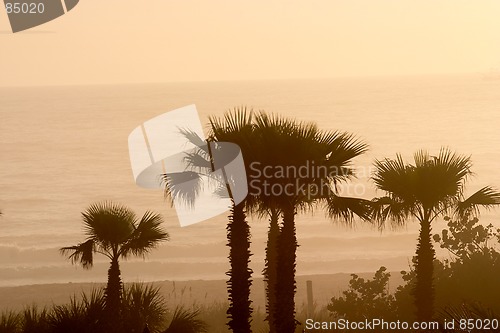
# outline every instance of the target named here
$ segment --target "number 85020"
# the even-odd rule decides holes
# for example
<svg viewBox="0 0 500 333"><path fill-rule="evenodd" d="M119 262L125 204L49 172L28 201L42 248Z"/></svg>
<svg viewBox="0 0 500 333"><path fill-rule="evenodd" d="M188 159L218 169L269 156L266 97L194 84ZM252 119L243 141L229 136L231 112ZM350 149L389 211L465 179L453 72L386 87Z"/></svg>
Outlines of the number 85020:
<svg viewBox="0 0 500 333"><path fill-rule="evenodd" d="M6 9L8 14L21 14L19 13L26 14L40 14L44 12L45 8L43 3L6 3Z"/></svg>

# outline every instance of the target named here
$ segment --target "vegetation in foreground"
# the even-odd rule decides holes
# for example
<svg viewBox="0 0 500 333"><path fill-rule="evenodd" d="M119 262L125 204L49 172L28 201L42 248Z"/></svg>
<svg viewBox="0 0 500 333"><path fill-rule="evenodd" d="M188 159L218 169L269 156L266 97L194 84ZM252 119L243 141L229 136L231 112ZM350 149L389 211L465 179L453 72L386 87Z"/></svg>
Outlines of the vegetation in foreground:
<svg viewBox="0 0 500 333"><path fill-rule="evenodd" d="M351 166L352 160L367 150L367 145L348 133L320 130L316 124L311 122L301 122L288 118L261 112L256 114L243 108L228 112L222 119L210 118L211 134L208 144L188 130L183 132L187 139L200 148L196 152L187 156L186 172L164 175L166 192L189 203L194 201L197 186L182 191L175 188L175 176L187 179L199 179L198 171L211 172L214 166L213 152L219 147L213 142L230 142L238 145L244 157L247 174L247 184L251 184L246 200L232 207L227 229L230 269L228 273L228 296L230 303L228 311L228 325L234 333L250 333L252 308L249 293L252 282L250 265L250 230L246 217L248 212L263 216L268 215L271 223L266 252L266 267L264 271L268 298L266 308L270 332L287 333L295 331L297 324L295 306L295 285L297 240L295 216L298 210L307 211L324 205L330 217L351 224L355 215L367 220L370 202L366 199L339 196L338 185L355 177ZM276 173L269 175L266 170L279 170L285 166L297 170L308 168L307 174L300 177L290 174ZM281 188L281 193L277 194L269 189ZM229 185L231 177L226 177L224 183ZM314 172L319 169L327 172ZM231 197L230 186L227 191Z"/></svg>
<svg viewBox="0 0 500 333"><path fill-rule="evenodd" d="M82 293L79 297L73 296L68 304L62 305L55 305L49 308L39 308L35 305L30 306L18 313L7 311L3 312L0 317L0 333L110 333L109 324L110 320L109 313L106 309L106 288L101 289L95 289L89 294ZM159 288L144 284L135 283L130 285L126 285L122 290L119 310L121 314L117 326L113 328L113 331L124 333L144 333L147 326L148 332L204 333L208 332L207 325L203 320L199 319L199 310L195 308L191 309L177 307L172 313L168 312L165 300L159 292Z"/></svg>
<svg viewBox="0 0 500 333"><path fill-rule="evenodd" d="M463 319L500 320L500 288L498 288L498 278L500 274L500 228L480 224L478 218L453 219L446 217L448 227L432 237L435 243L450 252L450 259L434 261L435 274L436 310L437 314L434 320L441 322L454 320L458 322ZM323 330L305 330L306 319L311 318L317 321L334 321L343 318L353 321L361 321L373 318L381 318L387 321L401 321L412 322L417 320L412 292L416 277L414 266L408 271L401 272L405 281L392 295L388 289L390 273L382 266L371 279L365 279L353 274L348 289L339 297L333 297L327 306L315 306L314 315L308 314L304 305L297 313L298 326L295 332L323 332ZM208 332L221 333L232 332L227 326L227 313L228 304L224 303L205 306L180 308L168 310L165 300L160 294L158 288L142 284L124 285L121 297L122 301L123 325L120 332L142 332L147 324L150 332L202 333ZM6 311L0 315L0 333L10 333L107 332L101 325L107 318L104 311L105 301L105 288L95 290L87 295L74 296L68 304L41 309L31 306L18 313ZM253 312L251 330L256 333L268 333L270 328L265 320L266 314L258 310ZM463 332L463 330L446 330L442 328L442 332ZM329 330L324 332L343 332L340 330ZM483 332L492 332L499 331L489 329Z"/></svg>
<svg viewBox="0 0 500 333"><path fill-rule="evenodd" d="M61 254L66 255L74 263L81 264L85 269L89 269L93 266L94 254L100 254L106 256L110 261L110 267L108 271L108 279L103 298L103 310L108 318L103 324L108 324L106 332L122 332L122 318L133 313L128 313L123 304L130 304L121 298L137 294L122 293L122 284L119 263L120 259L132 256L145 256L160 243L169 239L168 233L161 227L162 219L159 214L146 212L139 221L133 211L122 205L109 202L92 204L87 210L82 213L84 228L87 239L83 242L74 246L61 248Z"/></svg>
<svg viewBox="0 0 500 333"><path fill-rule="evenodd" d="M410 217L416 219L420 225L420 230L416 252L413 264L415 277L413 283L412 292L416 309L416 316L419 321L431 321L434 317L435 298L434 277L434 266L435 252L431 239L432 223L438 218L450 213L462 220L479 214L479 207L488 207L500 204L500 194L490 187L484 187L465 199L464 193L466 182L471 175L471 159L467 156L462 156L443 148L438 155L431 157L427 151L418 151L414 156L414 164L405 163L399 154L396 159L386 159L375 163L376 171L372 178L377 188L386 192L386 196L373 199L372 204L372 218L377 221L382 222L389 219L398 224L406 223Z"/></svg>
<svg viewBox="0 0 500 333"><path fill-rule="evenodd" d="M456 320L457 324L461 320L486 320L482 323L494 320L500 321L500 289L497 284L500 276L500 253L498 247L500 240L500 229L495 228L491 225L482 226L477 218L463 218L454 220L447 217L448 228L433 236L433 240L441 247L449 251L451 258L442 261L434 260L434 271L435 301L437 313L432 319L440 322ZM332 315L355 321L367 318L382 318L388 321L401 321L412 322L418 319L412 295L417 277L414 260L410 270L401 272L405 281L403 285L399 286L394 294L388 293L388 285L390 274L385 267L381 267L370 281L353 274L349 287L340 297L333 297L327 307ZM484 330L490 332L499 332L500 325L494 329ZM443 332L455 332L455 330L447 330L443 328ZM456 326L456 332L464 332ZM477 333L482 330L472 330Z"/></svg>
<svg viewBox="0 0 500 333"><path fill-rule="evenodd" d="M355 177L351 164L352 160L366 151L367 145L347 133L320 131L316 125L261 113L256 116L237 110L220 120L211 119L212 133L209 141L228 141L239 145L245 158L248 182L257 180L257 184L277 185L292 191L278 195L266 193L264 188L249 194L243 203L233 205L227 229L230 267L228 286L229 302L222 317L214 311L208 319L223 318L224 324L211 325L210 332L226 332L245 333L256 332L291 333L303 330L301 315L296 313L295 298L295 274L297 239L295 228L295 216L298 210L308 211L322 204L331 218L350 224L355 216L383 225L388 219L400 225L415 217L421 225L415 257L409 272L402 272L405 283L393 294L388 294L387 285L390 275L383 266L369 282L353 274L349 289L341 297L333 298L327 307L332 319L344 318L354 320L377 318L411 321L421 321L476 318L497 319L500 312L498 300L499 252L487 242L500 240L500 230L478 224L479 207L492 207L500 204L500 193L487 186L465 199L465 182L472 173L470 158L442 149L438 156L431 156L424 151L416 152L413 164L405 163L399 154L395 160L385 159L375 163L376 170L372 179L377 188L385 192L385 196L371 200L339 196L338 185ZM202 310L175 309L167 328L164 303L154 288L136 285L123 289L118 261L133 256L143 256L161 242L168 240L168 235L161 227L161 216L147 212L139 221L128 208L110 203L94 204L82 214L87 238L83 243L60 249L70 259L86 268L92 267L94 253L105 255L110 259L107 288L71 300L69 304L48 309L26 308L22 313L4 312L0 319L0 332L170 332L185 333L208 332ZM267 285L266 315L262 318L251 308L250 230L246 214L268 215L270 222L264 274ZM298 177L284 175L259 178L264 168L308 168L309 163L338 171L324 176ZM186 156L194 168L212 170L214 165L209 142L201 155ZM431 238L432 221L448 215L448 229ZM452 254L454 259L436 261L432 239ZM176 193L186 198L186 193ZM167 183L169 175L164 175Z"/></svg>

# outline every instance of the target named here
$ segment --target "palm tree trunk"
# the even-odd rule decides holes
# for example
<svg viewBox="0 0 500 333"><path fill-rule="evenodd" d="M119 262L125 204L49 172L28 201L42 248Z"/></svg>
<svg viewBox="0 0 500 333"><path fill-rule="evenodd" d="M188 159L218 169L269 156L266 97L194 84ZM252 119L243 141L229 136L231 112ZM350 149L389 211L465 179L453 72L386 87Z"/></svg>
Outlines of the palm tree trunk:
<svg viewBox="0 0 500 333"><path fill-rule="evenodd" d="M435 258L435 252L431 240L431 229L430 222L426 220L421 221L421 225L416 254L416 262L415 266L416 276L416 281L413 293L415 298L416 316L418 321L431 321L434 313L434 301L435 295L433 281L433 262Z"/></svg>
<svg viewBox="0 0 500 333"><path fill-rule="evenodd" d="M275 324L277 333L291 333L295 332L296 325L295 314L295 304L294 299L296 288L295 280L296 264L296 254L297 244L295 228L295 207L288 203L283 210L283 225L278 239L277 270L276 299Z"/></svg>
<svg viewBox="0 0 500 333"><path fill-rule="evenodd" d="M120 318L122 282L120 276L121 274L119 266L118 258L116 257L112 259L110 267L108 271L108 280L105 292L105 302L106 310L108 318L107 320L110 332L119 332L119 325L121 321Z"/></svg>
<svg viewBox="0 0 500 333"><path fill-rule="evenodd" d="M237 205L233 205L227 228L228 245L230 249L229 259L230 263L230 271L226 273L229 277L227 284L228 288L228 296L230 303L229 308L227 312L229 320L228 325L231 330L236 333L251 333L251 317L252 311L250 297L250 289L252 282L251 278L252 270L248 267L250 260L250 232L244 209L244 202Z"/></svg>
<svg viewBox="0 0 500 333"><path fill-rule="evenodd" d="M278 224L279 214L277 210L272 210L270 217L270 224L266 249L265 267L263 271L264 279L266 286L266 296L267 300L266 305L267 319L269 326L269 333L276 333L275 321L276 297L277 271L277 245L280 229Z"/></svg>

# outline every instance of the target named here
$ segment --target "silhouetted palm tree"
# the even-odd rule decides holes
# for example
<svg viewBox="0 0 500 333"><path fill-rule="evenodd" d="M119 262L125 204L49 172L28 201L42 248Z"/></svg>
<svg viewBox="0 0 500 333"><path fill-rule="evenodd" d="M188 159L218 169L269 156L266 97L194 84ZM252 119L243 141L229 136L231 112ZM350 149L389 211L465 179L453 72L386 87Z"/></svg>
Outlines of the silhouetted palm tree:
<svg viewBox="0 0 500 333"><path fill-rule="evenodd" d="M269 223L268 236L265 253L265 266L263 270L266 292L266 309L267 315L266 319L269 324L270 333L275 333L276 331L274 323L275 322L276 304L276 295L275 288L278 281L277 264L278 254L277 250L280 231L279 220L280 214L277 207L271 207L268 212L269 216Z"/></svg>
<svg viewBox="0 0 500 333"><path fill-rule="evenodd" d="M254 144L259 148L259 154L254 154L261 168L250 175L251 180L259 179L261 185L267 182L267 192L262 185L256 200L262 207L273 207L284 217L277 241L276 262L276 282L268 285L270 295L274 294L276 302L270 322L272 332L294 332L296 326L294 297L296 288L295 283L295 267L297 242L295 230L295 215L298 209L312 209L316 203L326 203L330 216L351 222L354 215L361 215L364 219L368 217L367 201L355 198L344 198L337 195L337 184L350 179L354 175L349 163L352 159L366 151L367 146L357 140L351 135L345 133L320 131L314 123L303 123L276 116L270 116L262 113L256 117L255 137ZM267 269L271 274L274 270L268 265ZM273 187L282 191L272 191ZM268 254L273 253L268 247Z"/></svg>
<svg viewBox="0 0 500 333"><path fill-rule="evenodd" d="M87 240L75 246L60 248L61 254L67 256L74 264L81 264L85 269L89 269L93 266L94 254L101 254L107 257L111 263L108 272L108 281L105 291L106 309L109 313L110 323L116 324L119 320L122 285L120 274L119 259L134 256L145 256L161 242L169 239L169 234L161 228L162 219L160 215L150 212L146 212L139 221L135 214L129 209L121 205L108 202L92 204L87 210L82 213L85 233Z"/></svg>
<svg viewBox="0 0 500 333"><path fill-rule="evenodd" d="M252 310L250 296L250 288L252 283L251 276L253 272L249 267L250 257L250 228L246 219L246 208L251 205L252 198L247 196L245 200L238 204L233 204L227 227L227 236L229 251L230 270L226 273L229 277L228 284L228 296L230 303L228 310L229 326L233 332L251 333L251 320ZM237 144L241 150L244 158L245 170L249 169L248 162L252 160L251 156L252 142L254 136L252 120L253 115L252 111L245 108L240 108L226 114L222 119L210 117L211 133L209 141L228 142ZM231 190L228 186L227 190L232 200ZM225 182L231 181L226 176Z"/></svg>
<svg viewBox="0 0 500 333"><path fill-rule="evenodd" d="M295 286L295 256L296 244L294 217L296 209L310 207L317 202L326 202L330 216L350 222L355 214L367 218L367 201L355 198L344 198L337 195L336 184L354 176L349 164L352 159L366 150L366 145L355 140L351 134L333 132L322 132L314 124L302 123L279 117L270 117L263 113L255 118L245 109L237 109L220 119L210 118L212 133L209 141L230 142L239 145L244 158L249 194L243 203L233 206L228 227L228 239L231 267L228 287L231 304L228 312L230 319L229 325L234 332L249 332L251 313L249 295L251 282L248 264L250 256L249 245L249 228L245 218L245 211L261 215L269 214L271 220L266 257L266 266L264 273L267 284L268 303L267 308L271 332L292 332L296 325L294 300ZM187 164L199 169L213 168L212 154L202 140L193 133L185 133L191 142L201 147L196 153L186 155ZM167 184L175 186L169 188L170 194L182 198L188 202L194 202L196 195L196 186L188 190L182 187L175 188L176 179L196 179L196 172L188 170L178 175L171 175L166 177ZM265 170L278 167L287 168L309 168L306 175L287 177L265 175ZM277 194L268 191L274 186L289 189L290 193ZM321 175L315 174L310 168L321 167L328 171ZM281 230L278 224L279 216L283 216L283 226Z"/></svg>
<svg viewBox="0 0 500 333"><path fill-rule="evenodd" d="M186 169L181 172L171 173L163 175L166 195L179 199L189 205L194 205L199 193L202 175L213 177L215 169L223 165L228 154L224 150L225 146L217 144L217 142L230 142L238 145L243 153L245 163L249 160L247 156L253 135L252 111L245 108L240 108L226 114L222 119L210 118L211 132L209 138L206 142L196 134L188 129L182 129L181 132L191 144L194 144L197 148L185 155L184 161ZM230 277L227 282L228 290L229 307L227 312L229 320L228 325L233 332L244 333L251 333L251 316L252 312L250 296L251 278L252 271L249 267L250 257L250 231L246 216L246 207L251 204L247 198L236 205L230 185L237 185L241 180L233 179L232 175L227 175L222 167L223 178L218 179L220 190L218 194L222 197L231 199L232 203L227 228L227 234L229 253L230 270L226 274ZM180 185L187 180L191 181L189 186ZM248 170L247 163L244 168Z"/></svg>
<svg viewBox="0 0 500 333"><path fill-rule="evenodd" d="M470 173L471 162L470 157L458 155L443 147L437 157L431 157L426 151L418 151L414 156L414 165L405 163L399 154L396 159L386 159L375 162L376 171L372 178L377 188L385 192L386 196L372 199L373 218L381 223L389 219L398 224L405 223L409 217L418 219L420 226L420 231L417 245L415 266L416 278L414 292L417 319L421 321L431 320L434 312L433 262L435 253L431 240L431 224L436 218L450 214L456 214L462 216L471 215L477 215L479 206L488 207L500 204L500 193L489 187L484 187L464 200L464 185Z"/></svg>

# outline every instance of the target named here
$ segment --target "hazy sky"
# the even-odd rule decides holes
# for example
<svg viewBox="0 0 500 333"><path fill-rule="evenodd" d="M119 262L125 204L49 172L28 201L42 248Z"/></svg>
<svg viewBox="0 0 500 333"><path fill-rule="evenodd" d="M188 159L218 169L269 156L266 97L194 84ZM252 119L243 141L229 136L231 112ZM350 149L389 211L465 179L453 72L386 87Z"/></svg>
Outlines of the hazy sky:
<svg viewBox="0 0 500 333"><path fill-rule="evenodd" d="M5 10L0 10L0 86L96 83L113 83L300 78L323 78L343 76L398 75L415 74L483 72L500 67L500 1L496 0L289 0L175 0L132 1L128 0L82 0L76 8L64 16L27 32L11 34Z"/></svg>

